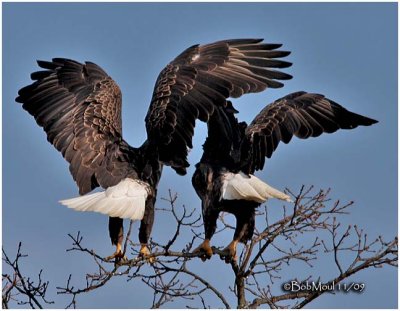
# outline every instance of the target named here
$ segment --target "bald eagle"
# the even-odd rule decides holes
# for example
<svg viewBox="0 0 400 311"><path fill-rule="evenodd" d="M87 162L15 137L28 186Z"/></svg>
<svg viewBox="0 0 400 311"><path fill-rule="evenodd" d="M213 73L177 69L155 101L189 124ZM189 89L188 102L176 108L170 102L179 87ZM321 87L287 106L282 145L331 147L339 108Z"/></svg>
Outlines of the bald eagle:
<svg viewBox="0 0 400 311"><path fill-rule="evenodd" d="M284 85L277 80L286 80L292 76L274 69L287 67L291 64L280 59L290 53L278 50L282 45L262 43L262 39L233 39L202 45L195 45L187 49L166 66L158 76L146 119L147 139L139 148L131 147L122 137L121 110L122 98L120 89L116 83L102 68L91 62L80 63L71 59L55 58L50 61L38 61L38 65L44 70L32 73L31 77L34 82L20 90L16 99L46 132L47 138L69 163L70 172L79 189L80 197L60 201L65 205L75 210L100 212L109 216L109 231L112 244L116 246L116 252L109 258L119 258L123 256L121 246L123 235L123 219L142 220L139 232L140 252L144 257L150 254L147 245L153 224L157 187L164 164L170 166L179 174L186 175L188 149L192 148L192 139L196 118L207 123L215 112L227 106L227 97L237 98L246 93L261 92L268 87L278 88ZM99 186L105 191L89 193Z"/></svg>
<svg viewBox="0 0 400 311"><path fill-rule="evenodd" d="M270 198L275 198L291 202L291 198L286 194L275 189L253 175L255 171L263 169L266 157L270 158L280 142L289 143L293 136L303 139L319 136L323 133L333 133L340 129L353 129L359 126L370 126L378 121L348 111L343 107L322 95L309 93L301 91L287 95L266 106L254 119L248 126L245 122L238 122L234 115L236 111L230 103L225 107L221 107L212 115L208 125L208 136L204 145L202 158L197 165L191 182L202 202L202 210L205 233L205 241L194 251L203 253L203 260L208 259L214 254L210 245L210 240L215 232L218 216L220 212L232 213L236 219L236 227L232 241L222 252L221 256L227 263L236 259L236 248L239 241L245 243L253 237L255 221L255 209Z"/></svg>

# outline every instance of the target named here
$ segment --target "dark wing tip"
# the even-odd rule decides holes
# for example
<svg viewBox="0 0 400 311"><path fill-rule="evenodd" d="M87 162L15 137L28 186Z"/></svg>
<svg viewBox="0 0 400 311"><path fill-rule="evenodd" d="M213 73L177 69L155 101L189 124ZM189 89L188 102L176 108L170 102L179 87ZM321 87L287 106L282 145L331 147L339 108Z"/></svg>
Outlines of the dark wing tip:
<svg viewBox="0 0 400 311"><path fill-rule="evenodd" d="M360 125L367 126L368 126L378 123L379 121L374 119L363 116L360 116L363 118L360 118Z"/></svg>
<svg viewBox="0 0 400 311"><path fill-rule="evenodd" d="M325 97L329 102L334 112L338 114L338 116L343 123L343 127L341 128L351 129L361 125L362 126L369 126L378 123L378 121L376 120L362 115L348 110L337 103Z"/></svg>
<svg viewBox="0 0 400 311"><path fill-rule="evenodd" d="M377 123L378 121L359 114L351 112L348 112L348 116L345 116L343 122L344 120L344 124L343 128L350 129L354 128L358 126L370 126Z"/></svg>
<svg viewBox="0 0 400 311"><path fill-rule="evenodd" d="M24 104L32 89L32 84L30 85L28 85L22 88L18 91L18 95L15 99L16 102Z"/></svg>
<svg viewBox="0 0 400 311"><path fill-rule="evenodd" d="M236 45L254 44L256 44L261 42L265 39L259 38L242 38L238 39L231 39L218 41L217 43L220 42L222 43L223 42L233 46Z"/></svg>
<svg viewBox="0 0 400 311"><path fill-rule="evenodd" d="M274 80L270 80L267 82L267 86L270 88L280 88L284 86L284 84L278 81Z"/></svg>
<svg viewBox="0 0 400 311"><path fill-rule="evenodd" d="M33 80L40 80L44 79L49 76L52 72L52 71L47 70L45 71L39 71L31 73L30 77L32 81Z"/></svg>
<svg viewBox="0 0 400 311"><path fill-rule="evenodd" d="M54 70L57 66L54 62L52 62L41 60L37 60L37 62L38 66L44 69Z"/></svg>
<svg viewBox="0 0 400 311"><path fill-rule="evenodd" d="M74 60L66 58L56 57L58 58L53 58L52 61L53 63L61 65L62 64L69 63L73 63L81 65L80 63Z"/></svg>
<svg viewBox="0 0 400 311"><path fill-rule="evenodd" d="M263 45L266 49L270 50L274 50L282 47L284 45L280 43L264 43Z"/></svg>
<svg viewBox="0 0 400 311"><path fill-rule="evenodd" d="M293 76L289 74L285 73L280 73L279 79L282 80L289 80L293 78Z"/></svg>

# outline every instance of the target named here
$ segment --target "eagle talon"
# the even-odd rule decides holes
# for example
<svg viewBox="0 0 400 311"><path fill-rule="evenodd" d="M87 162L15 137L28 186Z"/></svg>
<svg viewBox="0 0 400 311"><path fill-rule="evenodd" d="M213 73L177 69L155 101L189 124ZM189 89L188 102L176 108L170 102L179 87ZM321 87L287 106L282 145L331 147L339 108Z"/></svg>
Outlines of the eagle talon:
<svg viewBox="0 0 400 311"><path fill-rule="evenodd" d="M225 261L225 263L227 263L236 262L237 260L236 252L236 248L238 241L233 240L228 246L221 251L220 255L220 259Z"/></svg>
<svg viewBox="0 0 400 311"><path fill-rule="evenodd" d="M205 260L212 258L207 256L208 255L201 255L200 258L202 261L203 262L207 261Z"/></svg>
<svg viewBox="0 0 400 311"><path fill-rule="evenodd" d="M121 250L117 250L115 253L110 256L106 257L105 259L106 261L110 261L114 259L118 262L121 261L125 261L129 259L123 254Z"/></svg>
<svg viewBox="0 0 400 311"><path fill-rule="evenodd" d="M151 253L146 244L141 244L141 247L139 253L139 257L145 259L147 262L151 264L155 262L155 257L151 256Z"/></svg>
<svg viewBox="0 0 400 311"><path fill-rule="evenodd" d="M197 248L193 250L193 253L197 253L199 252L203 253L199 256L200 258L203 262L212 257L213 253L213 251L211 247L210 248L210 243L209 239L205 239Z"/></svg>
<svg viewBox="0 0 400 311"><path fill-rule="evenodd" d="M105 258L106 261L110 261L114 259L115 259L116 262L123 261L129 260L128 259L122 251L122 246L119 242L116 246L116 251L112 255Z"/></svg>

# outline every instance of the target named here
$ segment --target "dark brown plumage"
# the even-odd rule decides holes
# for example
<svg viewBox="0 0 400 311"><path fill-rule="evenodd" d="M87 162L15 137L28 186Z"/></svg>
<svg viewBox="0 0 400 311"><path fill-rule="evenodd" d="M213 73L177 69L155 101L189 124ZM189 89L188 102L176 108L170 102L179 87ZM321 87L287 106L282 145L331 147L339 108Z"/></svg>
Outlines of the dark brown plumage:
<svg viewBox="0 0 400 311"><path fill-rule="evenodd" d="M74 61L65 59L53 59L52 62L38 61L38 65L47 70L34 73L30 76L36 82L20 90L16 101L22 103L24 109L34 116L37 123L45 130L48 139L70 164L70 171L79 188L79 194L85 194L99 186L106 188L116 185L120 180L126 177L138 178L136 163L128 160L137 156L137 151L131 148L122 138L121 111L121 91L114 81L98 66L89 62L84 65ZM107 153L107 161L104 160Z"/></svg>
<svg viewBox="0 0 400 311"><path fill-rule="evenodd" d="M34 116L36 121L45 131L48 139L70 164L69 169L78 186L80 195L84 195L99 186L105 189L116 185L122 180L126 178L146 180L152 188L152 192L149 196L148 200L151 204L156 194L156 189L161 173L161 165L158 160L147 157L147 142L141 148L133 148L122 139L121 113L121 91L115 82L98 66L89 62L82 64L72 60L56 58L52 62L38 61L39 66L47 70L33 73L31 77L36 82L21 89L16 101L22 103L24 109ZM122 242L121 237L123 231L122 222L118 217L110 217L109 221L110 237L113 244L117 245ZM140 239L141 243L147 244L151 229L146 227L153 222L143 218L140 230L148 233ZM145 166L151 166L152 170L149 176L144 176ZM153 209L152 203L149 208Z"/></svg>
<svg viewBox="0 0 400 311"><path fill-rule="evenodd" d="M238 39L221 41L201 46L196 45L189 48L172 61L160 74L157 80L152 99L146 119L146 126L149 139L157 141L161 160L170 165L180 174L185 174L188 166L187 157L188 148L192 148L192 140L196 119L207 122L216 107L225 107L227 103L226 98L231 97L236 98L247 93L261 92L268 87L275 88L284 86L279 80L291 79L290 75L273 69L278 68L290 67L291 63L277 59L286 56L291 52L276 50L281 44L261 44L262 39Z"/></svg>
<svg viewBox="0 0 400 311"><path fill-rule="evenodd" d="M212 116L208 125L208 137L203 147L204 151L201 160L197 165L192 180L193 185L202 202L202 211L205 230L205 241L195 250L205 252L205 258L211 257L212 253L210 240L215 232L217 219L220 212L232 213L236 218L237 222L233 240L223 252L223 257L228 261L235 259L236 246L239 241L245 243L253 236L255 217L255 209L264 201L271 197L289 200L288 196L274 189L272 191L262 182L249 182L257 178L250 175L264 167L265 157L270 158L280 142L289 143L293 135L303 139L319 136L323 133L332 133L340 129L353 129L360 125L367 126L377 123L377 121L346 110L345 108L321 95L303 92L296 92L286 96L265 107L254 119L249 126L243 122L239 123L235 117L233 107L227 108L219 108L217 113ZM238 192L229 193L229 181L235 179L235 183L230 187ZM253 195L258 192L259 197ZM250 186L252 190L248 192Z"/></svg>
<svg viewBox="0 0 400 311"><path fill-rule="evenodd" d="M144 211L139 234L139 238L143 248L143 254L147 254L148 250L144 248L150 235L154 219L154 206L157 186L161 173L162 164L170 165L180 174L186 174L188 148L192 148L192 139L196 118L207 123L216 109L227 107L227 97L238 97L249 92L259 92L269 87L281 87L282 83L276 80L290 79L290 75L274 70L287 67L291 64L277 59L289 55L289 52L276 50L282 45L261 43L262 39L238 39L221 41L210 44L192 46L183 52L162 70L157 80L146 120L148 139L140 148L131 147L122 137L121 116L121 92L118 86L106 72L94 63L88 62L84 64L68 59L56 58L50 62L38 61L38 65L44 70L32 74L33 83L21 89L16 100L34 117L39 126L43 127L48 139L70 164L70 171L78 186L80 195L84 195L99 186L110 191L113 195L85 195L82 200L65 200L63 204L78 210L94 210L110 215L109 229L112 242L117 244L117 253L121 243L122 223L116 216L119 206L112 211L102 201L130 187L150 192L143 207ZM129 200L129 194L133 191L126 191L124 199ZM140 217L141 209L134 217Z"/></svg>
<svg viewBox="0 0 400 311"><path fill-rule="evenodd" d="M263 169L265 161L265 157L270 158L278 146L280 141L285 143L289 143L293 136L303 139L311 137L317 137L324 133L333 133L340 129L353 129L359 126L368 126L377 122L377 121L349 111L323 95L303 92L297 92L288 95L267 106L259 113L245 130L245 140L243 141L241 151L243 164L248 167L241 167L247 173L253 173L254 171Z"/></svg>

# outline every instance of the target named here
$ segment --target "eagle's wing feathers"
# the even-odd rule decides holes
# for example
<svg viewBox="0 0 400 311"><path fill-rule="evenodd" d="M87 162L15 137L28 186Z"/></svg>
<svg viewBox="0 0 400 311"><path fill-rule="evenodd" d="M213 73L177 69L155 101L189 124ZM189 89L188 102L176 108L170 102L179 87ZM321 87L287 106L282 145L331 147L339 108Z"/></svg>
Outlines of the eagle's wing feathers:
<svg viewBox="0 0 400 311"><path fill-rule="evenodd" d="M270 158L280 142L289 143L293 135L303 139L320 136L323 133L332 133L340 129L353 129L360 125L367 126L376 123L377 121L349 111L343 107L322 95L303 92L296 92L286 96L265 107L254 119L246 129L244 141L242 145L242 158L246 164L246 172L252 172L262 169L265 161L265 157Z"/></svg>
<svg viewBox="0 0 400 311"><path fill-rule="evenodd" d="M290 67L290 63L278 59L287 56L289 52L275 50L282 45L276 44L262 44L260 39L236 39L217 42L205 45L196 45L187 49L166 66L157 79L152 99L146 119L146 126L149 139L156 142L158 146L161 160L175 168L178 173L185 174L185 168L189 165L186 160L188 148L192 148L192 139L196 119L207 122L216 107L225 107L227 98L231 97L235 98L247 93L264 91L267 87L277 88L283 85L279 80L291 79L290 75L273 69Z"/></svg>
<svg viewBox="0 0 400 311"><path fill-rule="evenodd" d="M45 70L34 73L30 76L35 82L21 89L16 101L22 103L25 110L35 117L37 123L45 130L48 139L70 164L70 171L78 185L81 194L87 193L99 185L106 187L114 185L120 181L122 176L132 173L128 161L130 148L122 139L121 112L121 93L117 84L96 64L88 62L82 64L72 60L56 58L50 62L38 61L38 65Z"/></svg>

